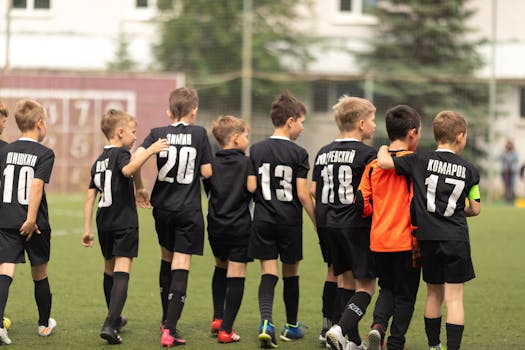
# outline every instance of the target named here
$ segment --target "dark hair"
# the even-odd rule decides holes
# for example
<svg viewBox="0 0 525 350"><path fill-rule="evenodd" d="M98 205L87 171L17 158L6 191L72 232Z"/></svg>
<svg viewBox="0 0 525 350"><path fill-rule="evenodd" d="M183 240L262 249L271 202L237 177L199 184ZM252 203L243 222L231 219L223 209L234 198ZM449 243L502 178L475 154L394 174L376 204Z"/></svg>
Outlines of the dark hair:
<svg viewBox="0 0 525 350"><path fill-rule="evenodd" d="M169 100L169 108L171 113L176 120L178 120L192 112L192 110L198 107L199 100L197 92L195 89L183 87L174 90L170 93Z"/></svg>
<svg viewBox="0 0 525 350"><path fill-rule="evenodd" d="M272 103L271 108L270 117L271 115L272 122L275 127L281 127L285 125L287 120L291 117L295 119L306 115L306 108L304 104L295 97L290 93L290 92L286 91L276 96L276 97Z"/></svg>
<svg viewBox="0 0 525 350"><path fill-rule="evenodd" d="M457 135L462 133L466 133L467 129L467 121L462 115L457 112L453 111L442 111L434 118L433 123L433 128L434 136L436 143L440 144L451 143L455 143Z"/></svg>
<svg viewBox="0 0 525 350"><path fill-rule="evenodd" d="M23 99L16 102L14 115L17 125L19 129L23 132L34 129L38 121L46 118L46 114L45 110L40 103L30 99Z"/></svg>
<svg viewBox="0 0 525 350"><path fill-rule="evenodd" d="M109 140L114 136L115 131L117 127L124 126L128 123L136 120L132 116L127 113L123 111L113 109L109 109L102 117L101 122L101 129L106 138Z"/></svg>
<svg viewBox="0 0 525 350"><path fill-rule="evenodd" d="M391 108L386 112L385 120L387 132L389 137L390 141L400 140L406 137L408 133L411 129L416 129L417 132L421 125L421 117L419 113L413 108L407 105L398 105Z"/></svg>
<svg viewBox="0 0 525 350"><path fill-rule="evenodd" d="M213 124L212 128L212 132L215 138L221 147L225 147L229 143L232 136L237 133L243 134L248 129L248 125L246 121L235 117L227 115L219 117Z"/></svg>

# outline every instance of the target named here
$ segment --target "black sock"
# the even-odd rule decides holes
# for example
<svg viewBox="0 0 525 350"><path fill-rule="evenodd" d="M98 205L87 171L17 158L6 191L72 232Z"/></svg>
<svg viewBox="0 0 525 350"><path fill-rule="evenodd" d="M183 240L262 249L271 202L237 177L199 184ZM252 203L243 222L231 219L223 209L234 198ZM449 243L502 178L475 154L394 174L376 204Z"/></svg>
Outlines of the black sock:
<svg viewBox="0 0 525 350"><path fill-rule="evenodd" d="M113 328L117 328L120 321L121 314L125 303L127 298L127 294L129 281L129 273L125 272L114 272L113 277L113 286L111 294L111 298L109 307L108 312L107 321Z"/></svg>
<svg viewBox="0 0 525 350"><path fill-rule="evenodd" d="M240 307L242 300L244 291L245 277L233 277L231 278L227 278L227 288L225 300L225 308L223 321L221 326L221 330L226 330L229 334L232 330L233 324Z"/></svg>
<svg viewBox="0 0 525 350"><path fill-rule="evenodd" d="M171 332L175 332L176 330L177 323L180 318L186 299L186 295L188 280L189 271L182 269L172 270L172 282L170 287L168 299L169 303L167 311L166 326Z"/></svg>
<svg viewBox="0 0 525 350"><path fill-rule="evenodd" d="M347 305L350 300L355 294L355 290L351 290L345 289L344 288L340 291L341 295L341 296L340 300L342 305L340 309L343 310L345 309ZM358 323L355 324L355 325L348 330L347 335L349 340L353 342L357 345L359 346L361 343L361 339L359 333L358 327Z"/></svg>
<svg viewBox="0 0 525 350"><path fill-rule="evenodd" d="M343 330L343 334L347 334L351 333L353 328L357 325L360 320L364 315L369 304L371 300L371 296L365 292L360 291L355 293L353 297L349 301L343 313L339 324Z"/></svg>
<svg viewBox="0 0 525 350"><path fill-rule="evenodd" d="M283 296L286 312L287 323L291 325L297 325L297 319L299 303L299 276L292 276L283 278L284 285L283 286Z"/></svg>
<svg viewBox="0 0 525 350"><path fill-rule="evenodd" d="M436 346L440 344L440 339L441 321L441 317L435 318L429 318L425 317L424 320L425 326L425 330L427 337L429 346Z"/></svg>
<svg viewBox="0 0 525 350"><path fill-rule="evenodd" d="M274 294L275 286L278 281L278 277L274 275L270 274L263 274L261 277L261 281L259 287L258 295L259 303L259 307L262 320L267 320L272 323L272 313Z"/></svg>
<svg viewBox="0 0 525 350"><path fill-rule="evenodd" d="M50 287L49 282L47 277L41 280L34 281L34 295L38 309L39 317L38 325L48 326L48 321L50 316L52 301L52 295L50 291Z"/></svg>
<svg viewBox="0 0 525 350"><path fill-rule="evenodd" d="M216 266L213 273L212 282L212 295L214 311L213 315L213 319L223 319L225 304L226 286L226 282L227 269L221 268Z"/></svg>
<svg viewBox="0 0 525 350"><path fill-rule="evenodd" d="M339 323L342 312L346 306L346 302L345 301L344 306L342 301L343 299L344 289L342 288L337 288L336 294L335 301L333 305L334 309L333 310L333 316L334 318L332 320L334 324L338 324Z"/></svg>
<svg viewBox="0 0 525 350"><path fill-rule="evenodd" d="M9 292L9 288L12 281L11 277L7 275L0 275L0 319L2 319L3 320L5 309L8 297ZM3 322L0 322L0 328L3 328Z"/></svg>
<svg viewBox="0 0 525 350"><path fill-rule="evenodd" d="M108 310L109 308L111 296L111 292L113 285L113 278L112 276L107 274L108 273L104 273L103 282L103 286L106 303Z"/></svg>
<svg viewBox="0 0 525 350"><path fill-rule="evenodd" d="M333 321L334 315L333 316L335 299L337 291L337 283L335 282L325 281L323 290L322 299L322 313L324 317Z"/></svg>
<svg viewBox="0 0 525 350"><path fill-rule="evenodd" d="M447 345L447 349L450 350L459 350L460 348L464 326L465 325L461 325L446 323Z"/></svg>
<svg viewBox="0 0 525 350"><path fill-rule="evenodd" d="M168 261L161 260L160 270L159 275L159 281L160 293L162 309L162 322L164 323L166 319L168 304L168 296L172 278L171 267L171 262L166 262Z"/></svg>

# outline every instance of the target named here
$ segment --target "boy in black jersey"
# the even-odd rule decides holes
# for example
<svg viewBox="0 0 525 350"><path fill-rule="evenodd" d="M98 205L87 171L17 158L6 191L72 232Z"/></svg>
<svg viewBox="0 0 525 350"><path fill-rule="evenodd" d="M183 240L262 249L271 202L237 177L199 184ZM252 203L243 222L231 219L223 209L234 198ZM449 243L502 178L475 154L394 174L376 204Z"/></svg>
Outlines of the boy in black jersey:
<svg viewBox="0 0 525 350"><path fill-rule="evenodd" d="M417 238L420 243L423 278L427 285L427 296L425 308L425 329L427 334L429 349L440 349L441 306L445 298L447 310L446 330L447 334L447 350L459 350L464 326L464 318L463 295L464 283L475 277L470 251L468 228L466 217L479 215L480 210L479 173L473 165L459 156L465 147L467 136L467 122L459 113L451 111L443 111L436 116L433 122L434 137L437 144L437 150L412 154L392 159L385 145L380 148L378 156L378 165L384 169L394 168L399 175L409 175L412 179L414 187L414 197L412 201L417 225Z"/></svg>
<svg viewBox="0 0 525 350"><path fill-rule="evenodd" d="M10 285L14 275L16 264L25 262L24 252L27 252L31 265L31 272L35 285L35 297L39 314L38 331L39 336L50 336L56 326L56 321L50 317L52 298L49 285L47 267L50 254L50 229L44 185L49 182L55 157L54 152L41 144L47 133L47 115L45 110L38 102L28 99L17 101L14 115L18 127L22 133L22 138L0 148L0 192L2 196L0 203L0 278L0 319L3 318ZM6 330L0 323L0 343L7 344L11 343Z"/></svg>
<svg viewBox="0 0 525 350"><path fill-rule="evenodd" d="M86 247L92 247L94 242L91 228L93 208L97 194L100 193L97 214L97 230L102 253L105 259L104 276L104 290L108 313L101 331L100 336L111 344L120 344L122 340L118 332L128 321L121 315L127 296L129 277L132 260L138 253L138 219L135 201L135 191L133 183L133 176L150 156L168 147L166 139L159 140L151 145L148 149L139 156L132 159L129 150L136 141L136 119L122 111L111 109L101 119L101 129L109 143L94 163L91 169L91 179L84 206L84 233L82 237L82 244ZM144 190L137 187L137 192Z"/></svg>
<svg viewBox="0 0 525 350"><path fill-rule="evenodd" d="M9 113L8 112L7 106L1 101L0 102L0 136L1 136L6 124ZM8 143L0 139L0 148L5 145Z"/></svg>
<svg viewBox="0 0 525 350"><path fill-rule="evenodd" d="M230 116L222 116L215 121L212 132L222 149L216 153L213 163L213 176L205 181L209 200L207 219L208 237L216 262L212 283L212 289L214 309L214 318L211 325L212 333L217 334L218 342L225 343L237 342L241 337L232 329L234 321L240 307L243 295L247 261L252 260L248 258L248 245L251 229L250 203L256 186L256 179L252 175L250 159L244 153L248 146L248 126L246 121Z"/></svg>
<svg viewBox="0 0 525 350"><path fill-rule="evenodd" d="M284 93L277 96L271 106L271 117L275 130L271 137L255 144L250 149L250 156L257 179L257 189L254 196L255 204L253 228L249 249L250 256L260 260L262 276L259 288L259 304L262 322L259 331L259 339L262 347L276 347L275 328L272 322L272 310L275 286L278 280L278 255L281 259L284 286L283 292L287 321L281 333L281 339L287 341L302 338L304 335L297 320L299 297L299 262L302 258L302 207L314 223L314 208L307 184L307 176L309 168L308 155L306 150L291 141L297 139L303 129L306 111L305 105L289 93Z"/></svg>
<svg viewBox="0 0 525 350"><path fill-rule="evenodd" d="M186 342L178 333L176 327L185 303L189 269L192 255L202 255L204 243L204 225L201 204L201 194L200 177L209 178L212 174L212 154L206 130L200 126L194 125L198 108L198 94L193 88L178 88L170 93L168 117L174 122L170 125L153 129L136 152L137 156L159 138L167 138L170 150L160 152L157 156L158 175L151 196L151 203L154 207L153 214L162 256L159 278L161 299L163 308L161 346L181 345Z"/></svg>
<svg viewBox="0 0 525 350"><path fill-rule="evenodd" d="M376 150L362 142L371 138L375 130L375 106L367 100L356 97L342 96L334 107L336 122L340 131L339 137L331 143L321 148L316 158L312 183L312 191L316 197L316 219L320 236L324 236L329 245L333 264L333 274L337 276L338 286L337 301L334 306L337 311L332 316L332 322L337 322L326 333L326 340L333 349L345 348L356 349L364 349L358 331L358 319L350 319L346 309L347 305L358 305L362 317L374 290L375 284L375 274L372 256L369 247L370 219L363 219L354 202L354 197L366 165L376 157ZM348 346L345 334L350 342Z"/></svg>

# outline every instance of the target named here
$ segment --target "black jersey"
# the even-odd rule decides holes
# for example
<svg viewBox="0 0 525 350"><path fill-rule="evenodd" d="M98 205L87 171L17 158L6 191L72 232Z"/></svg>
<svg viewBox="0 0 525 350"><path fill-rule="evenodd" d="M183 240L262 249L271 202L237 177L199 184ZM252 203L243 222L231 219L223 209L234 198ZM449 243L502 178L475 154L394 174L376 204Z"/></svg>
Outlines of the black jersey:
<svg viewBox="0 0 525 350"><path fill-rule="evenodd" d="M209 196L209 201L207 219L208 225L207 227L210 240L216 240L220 239L229 244L246 244L250 235L251 221L251 216L249 207L252 197L251 193L247 190L247 179L248 175L254 172L250 171L251 163L242 150L231 149L229 150L222 150L217 152L212 164L213 168L213 174L211 178L205 181Z"/></svg>
<svg viewBox="0 0 525 350"><path fill-rule="evenodd" d="M201 165L212 163L212 153L206 130L202 126L190 125L180 122L169 126L152 129L144 141L141 147L147 148L160 138L166 138L170 144L169 151L163 151L157 154L157 161L158 175L152 192L151 203L155 207L173 211L183 209L201 209L200 170Z"/></svg>
<svg viewBox="0 0 525 350"><path fill-rule="evenodd" d="M121 147L106 146L103 152L94 163L91 169L91 180L89 186L90 189L96 189L100 192L100 196L96 218L98 233L103 232L129 228L138 228L138 218L135 200L133 178L122 175L122 168L126 166L130 161L131 155L127 148Z"/></svg>
<svg viewBox="0 0 525 350"><path fill-rule="evenodd" d="M309 168L308 155L305 149L286 138L272 137L250 146L250 157L254 172L257 176L257 189L254 196L255 203L254 220L287 225L295 225L302 224L302 205L297 195L296 178L307 178Z"/></svg>
<svg viewBox="0 0 525 350"><path fill-rule="evenodd" d="M0 150L0 193L2 199L0 202L0 228L5 228L16 229L20 228L25 221L27 217L30 187L33 179L41 179L45 183L49 183L55 157L54 151L29 138L22 138L4 146ZM47 204L45 191L44 190L38 211L37 218L37 224L40 230L50 230Z"/></svg>
<svg viewBox="0 0 525 350"><path fill-rule="evenodd" d="M371 147L355 139L336 139L331 143L321 148L316 157L312 180L316 182L316 223L318 227L371 227L371 218L362 218L354 203L354 196L357 190L366 165L376 157L377 151Z"/></svg>
<svg viewBox="0 0 525 350"><path fill-rule="evenodd" d="M9 143L7 143L7 142L0 139L0 148L1 148Z"/></svg>
<svg viewBox="0 0 525 350"><path fill-rule="evenodd" d="M410 175L414 185L414 197L411 204L416 217L411 219L417 227L417 239L422 240L450 240L469 241L468 227L464 210L467 196L472 187L479 184L480 177L476 168L469 162L450 151L440 151L422 152L394 158L395 171L400 175Z"/></svg>

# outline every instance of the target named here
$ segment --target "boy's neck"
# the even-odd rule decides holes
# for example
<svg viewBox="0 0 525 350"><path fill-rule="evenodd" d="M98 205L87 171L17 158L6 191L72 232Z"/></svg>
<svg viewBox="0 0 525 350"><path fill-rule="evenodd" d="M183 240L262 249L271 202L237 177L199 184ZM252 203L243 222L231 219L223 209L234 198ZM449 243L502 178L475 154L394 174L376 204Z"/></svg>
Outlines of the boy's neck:
<svg viewBox="0 0 525 350"><path fill-rule="evenodd" d="M288 128L284 127L276 127L272 136L283 137L290 139L290 132L289 134Z"/></svg>
<svg viewBox="0 0 525 350"><path fill-rule="evenodd" d="M401 140L395 140L391 142L389 146L389 150L408 150L409 148L408 142Z"/></svg>
<svg viewBox="0 0 525 350"><path fill-rule="evenodd" d="M358 130L355 130L351 131L340 131L339 136L338 134L338 139L346 139L351 138L361 142L363 141L363 137L362 136Z"/></svg>
<svg viewBox="0 0 525 350"><path fill-rule="evenodd" d="M181 122L185 124L192 125L194 124L194 118L190 115L186 115L188 116L184 116L177 120L173 120L173 124L181 123Z"/></svg>
<svg viewBox="0 0 525 350"><path fill-rule="evenodd" d="M32 139L38 142L39 137L39 133L37 129L32 129L34 130L30 130L23 132L22 133L21 137L28 138Z"/></svg>
<svg viewBox="0 0 525 350"><path fill-rule="evenodd" d="M454 152L455 154L459 154L460 152L459 146L455 143L444 143L442 144L438 144L437 147L438 150L450 150Z"/></svg>
<svg viewBox="0 0 525 350"><path fill-rule="evenodd" d="M116 139L109 139L109 140L108 144L115 147L122 147L123 145L121 141L122 140Z"/></svg>

